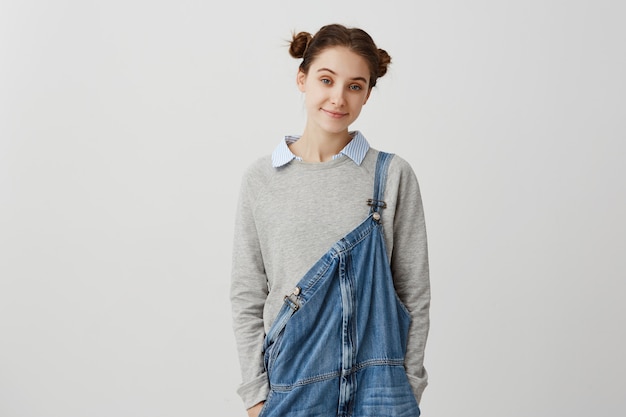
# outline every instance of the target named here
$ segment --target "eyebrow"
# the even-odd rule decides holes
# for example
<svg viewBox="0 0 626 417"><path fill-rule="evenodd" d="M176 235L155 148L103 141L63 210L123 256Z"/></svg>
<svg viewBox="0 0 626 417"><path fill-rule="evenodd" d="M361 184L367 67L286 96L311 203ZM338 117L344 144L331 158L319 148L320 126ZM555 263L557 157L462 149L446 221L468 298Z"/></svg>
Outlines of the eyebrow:
<svg viewBox="0 0 626 417"><path fill-rule="evenodd" d="M319 72L325 71L329 72L334 75L337 75L337 73L332 70L328 68L321 68L316 71ZM355 78L351 78L351 80L356 81L361 81L365 83L369 82L363 77L353 77Z"/></svg>

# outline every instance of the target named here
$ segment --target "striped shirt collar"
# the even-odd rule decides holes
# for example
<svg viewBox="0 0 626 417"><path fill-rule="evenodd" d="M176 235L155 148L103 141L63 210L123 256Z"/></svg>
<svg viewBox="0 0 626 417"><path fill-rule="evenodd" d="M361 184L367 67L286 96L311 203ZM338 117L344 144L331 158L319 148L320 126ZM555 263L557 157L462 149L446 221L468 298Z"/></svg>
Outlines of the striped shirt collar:
<svg viewBox="0 0 626 417"><path fill-rule="evenodd" d="M332 159L336 159L344 155L348 157L358 165L360 165L370 147L370 145L360 131L349 132L353 138L340 152L332 157ZM302 161L302 158L292 153L288 146L300 139L300 136L285 136L284 138L274 150L271 157L273 167L276 168L286 165L293 160Z"/></svg>

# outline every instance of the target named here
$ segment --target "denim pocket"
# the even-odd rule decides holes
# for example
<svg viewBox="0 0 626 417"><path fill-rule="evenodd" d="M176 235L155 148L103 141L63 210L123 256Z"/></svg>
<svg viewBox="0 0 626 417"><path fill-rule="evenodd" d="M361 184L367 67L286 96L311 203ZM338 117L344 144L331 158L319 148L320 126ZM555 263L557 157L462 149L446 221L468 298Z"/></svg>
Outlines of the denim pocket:
<svg viewBox="0 0 626 417"><path fill-rule="evenodd" d="M262 417L266 415L268 411L269 405L270 402L273 394L273 392L271 389L268 395L258 416L258 417Z"/></svg>
<svg viewBox="0 0 626 417"><path fill-rule="evenodd" d="M277 335L275 339L266 349L264 353L264 366L271 384L271 372L274 364L280 352L280 348L282 343L284 330Z"/></svg>
<svg viewBox="0 0 626 417"><path fill-rule="evenodd" d="M398 294L394 288L394 292L399 313L404 315L404 317L410 321L412 320L411 314L410 313L408 309L405 305L400 298Z"/></svg>

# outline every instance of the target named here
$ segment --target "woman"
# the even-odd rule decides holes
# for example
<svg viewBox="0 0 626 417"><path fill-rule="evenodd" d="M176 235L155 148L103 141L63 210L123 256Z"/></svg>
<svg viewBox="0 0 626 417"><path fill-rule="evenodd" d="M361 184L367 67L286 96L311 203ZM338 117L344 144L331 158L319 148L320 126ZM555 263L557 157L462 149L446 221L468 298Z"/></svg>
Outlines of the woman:
<svg viewBox="0 0 626 417"><path fill-rule="evenodd" d="M231 293L234 329L244 381L238 391L250 416L273 417L390 416L419 417L418 404L428 379L422 362L429 325L430 294L426 234L418 182L410 165L399 157L372 149L361 132L348 130L367 101L378 78L385 74L391 59L363 30L328 24L312 36L304 31L293 36L289 54L302 60L295 81L305 96L307 119L302 135L285 137L271 155L258 160L244 173L235 224Z"/></svg>

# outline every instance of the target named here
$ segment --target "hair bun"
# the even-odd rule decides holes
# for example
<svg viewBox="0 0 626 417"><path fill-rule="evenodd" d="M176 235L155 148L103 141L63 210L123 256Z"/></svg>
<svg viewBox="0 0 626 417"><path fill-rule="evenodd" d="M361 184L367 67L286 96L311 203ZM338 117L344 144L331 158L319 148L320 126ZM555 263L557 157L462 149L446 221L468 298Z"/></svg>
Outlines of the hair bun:
<svg viewBox="0 0 626 417"><path fill-rule="evenodd" d="M306 50L309 43L312 38L311 34L307 32L300 32L293 35L289 50L290 55L295 58L303 58Z"/></svg>
<svg viewBox="0 0 626 417"><path fill-rule="evenodd" d="M381 77L385 75L387 71L388 67L391 62L391 58L389 54L384 50L382 49L378 49L379 58L378 77Z"/></svg>

